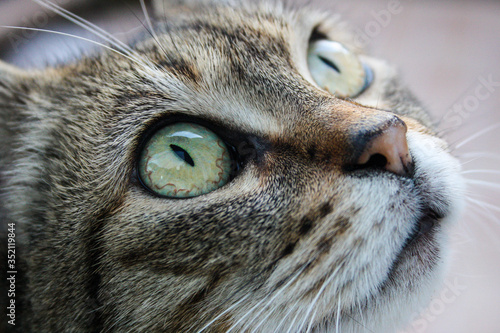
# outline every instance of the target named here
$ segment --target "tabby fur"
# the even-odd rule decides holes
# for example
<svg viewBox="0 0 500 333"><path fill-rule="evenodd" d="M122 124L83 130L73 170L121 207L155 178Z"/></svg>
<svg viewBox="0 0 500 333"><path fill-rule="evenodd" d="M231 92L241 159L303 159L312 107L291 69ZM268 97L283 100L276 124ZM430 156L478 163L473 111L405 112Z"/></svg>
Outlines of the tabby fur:
<svg viewBox="0 0 500 333"><path fill-rule="evenodd" d="M24 71L0 62L0 147L3 223L15 223L19 270L18 314L15 329L19 332L258 332L362 332L391 332L405 323L411 313L427 302L440 281L446 246L446 230L460 210L462 187L459 164L448 152L447 144L434 134L428 114L398 79L395 68L368 55L336 15L274 2L243 4L185 3L169 13L172 4L157 1L153 35L145 34L133 44L130 58L108 49L72 62L40 70ZM154 197L139 184L136 168L139 148L148 132L158 124L175 119L196 120L237 141L237 151L246 161L237 176L224 187L199 197L177 200ZM319 88L312 79L305 60L311 34L321 34L357 53L374 69L374 83L356 99L341 99ZM360 153L367 135L371 135L398 118L406 124L408 145L413 161L413 173L405 177L381 170L349 170ZM408 238L430 211L435 223L432 229L409 244Z"/></svg>

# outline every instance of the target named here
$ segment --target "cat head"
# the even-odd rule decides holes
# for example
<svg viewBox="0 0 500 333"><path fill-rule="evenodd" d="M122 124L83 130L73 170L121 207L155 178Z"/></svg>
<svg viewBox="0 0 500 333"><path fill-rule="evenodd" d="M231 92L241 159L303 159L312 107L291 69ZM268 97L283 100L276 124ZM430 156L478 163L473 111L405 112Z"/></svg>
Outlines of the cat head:
<svg viewBox="0 0 500 333"><path fill-rule="evenodd" d="M205 3L195 10L165 11L162 1L155 3L158 20L131 46L116 43L101 53L57 67L23 72L1 63L0 104L2 141L9 143L1 152L8 221L17 223L26 276L27 326L34 330L82 330L196 332L250 331L255 332L324 332L340 326L343 332L358 332L362 327L384 333L403 323L407 316L428 301L442 270L445 231L460 206L462 188L458 163L448 152L446 143L435 135L425 110L404 86L391 66L366 54L343 24L333 15L271 3L239 5Z"/></svg>

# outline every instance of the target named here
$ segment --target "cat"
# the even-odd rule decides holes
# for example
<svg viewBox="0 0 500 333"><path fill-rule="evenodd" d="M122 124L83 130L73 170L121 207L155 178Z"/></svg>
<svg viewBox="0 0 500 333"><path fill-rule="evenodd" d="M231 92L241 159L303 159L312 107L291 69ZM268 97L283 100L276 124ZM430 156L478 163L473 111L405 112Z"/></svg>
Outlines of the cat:
<svg viewBox="0 0 500 333"><path fill-rule="evenodd" d="M0 161L4 222L10 239L15 239L15 260L11 269L16 296L3 301L15 305L14 323L5 327L22 332L221 332L390 332L403 327L412 313L428 302L443 275L448 229L462 212L464 186L458 161L450 154L447 143L438 136L426 111L400 80L396 70L385 62L367 55L358 40L335 15L272 1L257 2L176 1L159 0L153 3L155 22L145 22L148 32L128 46L99 30L109 43L101 52L45 69L28 71L0 62Z"/></svg>

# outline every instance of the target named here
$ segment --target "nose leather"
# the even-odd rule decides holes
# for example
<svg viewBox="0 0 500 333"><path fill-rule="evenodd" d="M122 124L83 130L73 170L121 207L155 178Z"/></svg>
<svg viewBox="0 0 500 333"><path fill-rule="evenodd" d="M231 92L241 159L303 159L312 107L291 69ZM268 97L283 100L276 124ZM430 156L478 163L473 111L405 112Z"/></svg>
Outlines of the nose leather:
<svg viewBox="0 0 500 333"><path fill-rule="evenodd" d="M408 147L406 136L407 129L406 125L403 121L396 117L396 118L379 131L373 133L362 149L362 152L357 161L357 166L376 167L401 176L407 176L411 170L412 160Z"/></svg>

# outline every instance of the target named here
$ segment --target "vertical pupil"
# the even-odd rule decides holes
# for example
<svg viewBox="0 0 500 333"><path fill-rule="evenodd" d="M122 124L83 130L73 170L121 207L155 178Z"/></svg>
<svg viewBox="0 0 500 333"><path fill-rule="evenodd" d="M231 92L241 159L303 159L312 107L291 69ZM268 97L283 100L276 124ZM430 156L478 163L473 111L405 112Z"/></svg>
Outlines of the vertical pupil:
<svg viewBox="0 0 500 333"><path fill-rule="evenodd" d="M335 63L328 59L319 55L318 54L318 58L326 64L332 68L340 74L341 74L341 72L337 65Z"/></svg>
<svg viewBox="0 0 500 333"><path fill-rule="evenodd" d="M179 158L191 166L194 167L194 162L189 153L182 148L176 145L171 144L170 147Z"/></svg>

